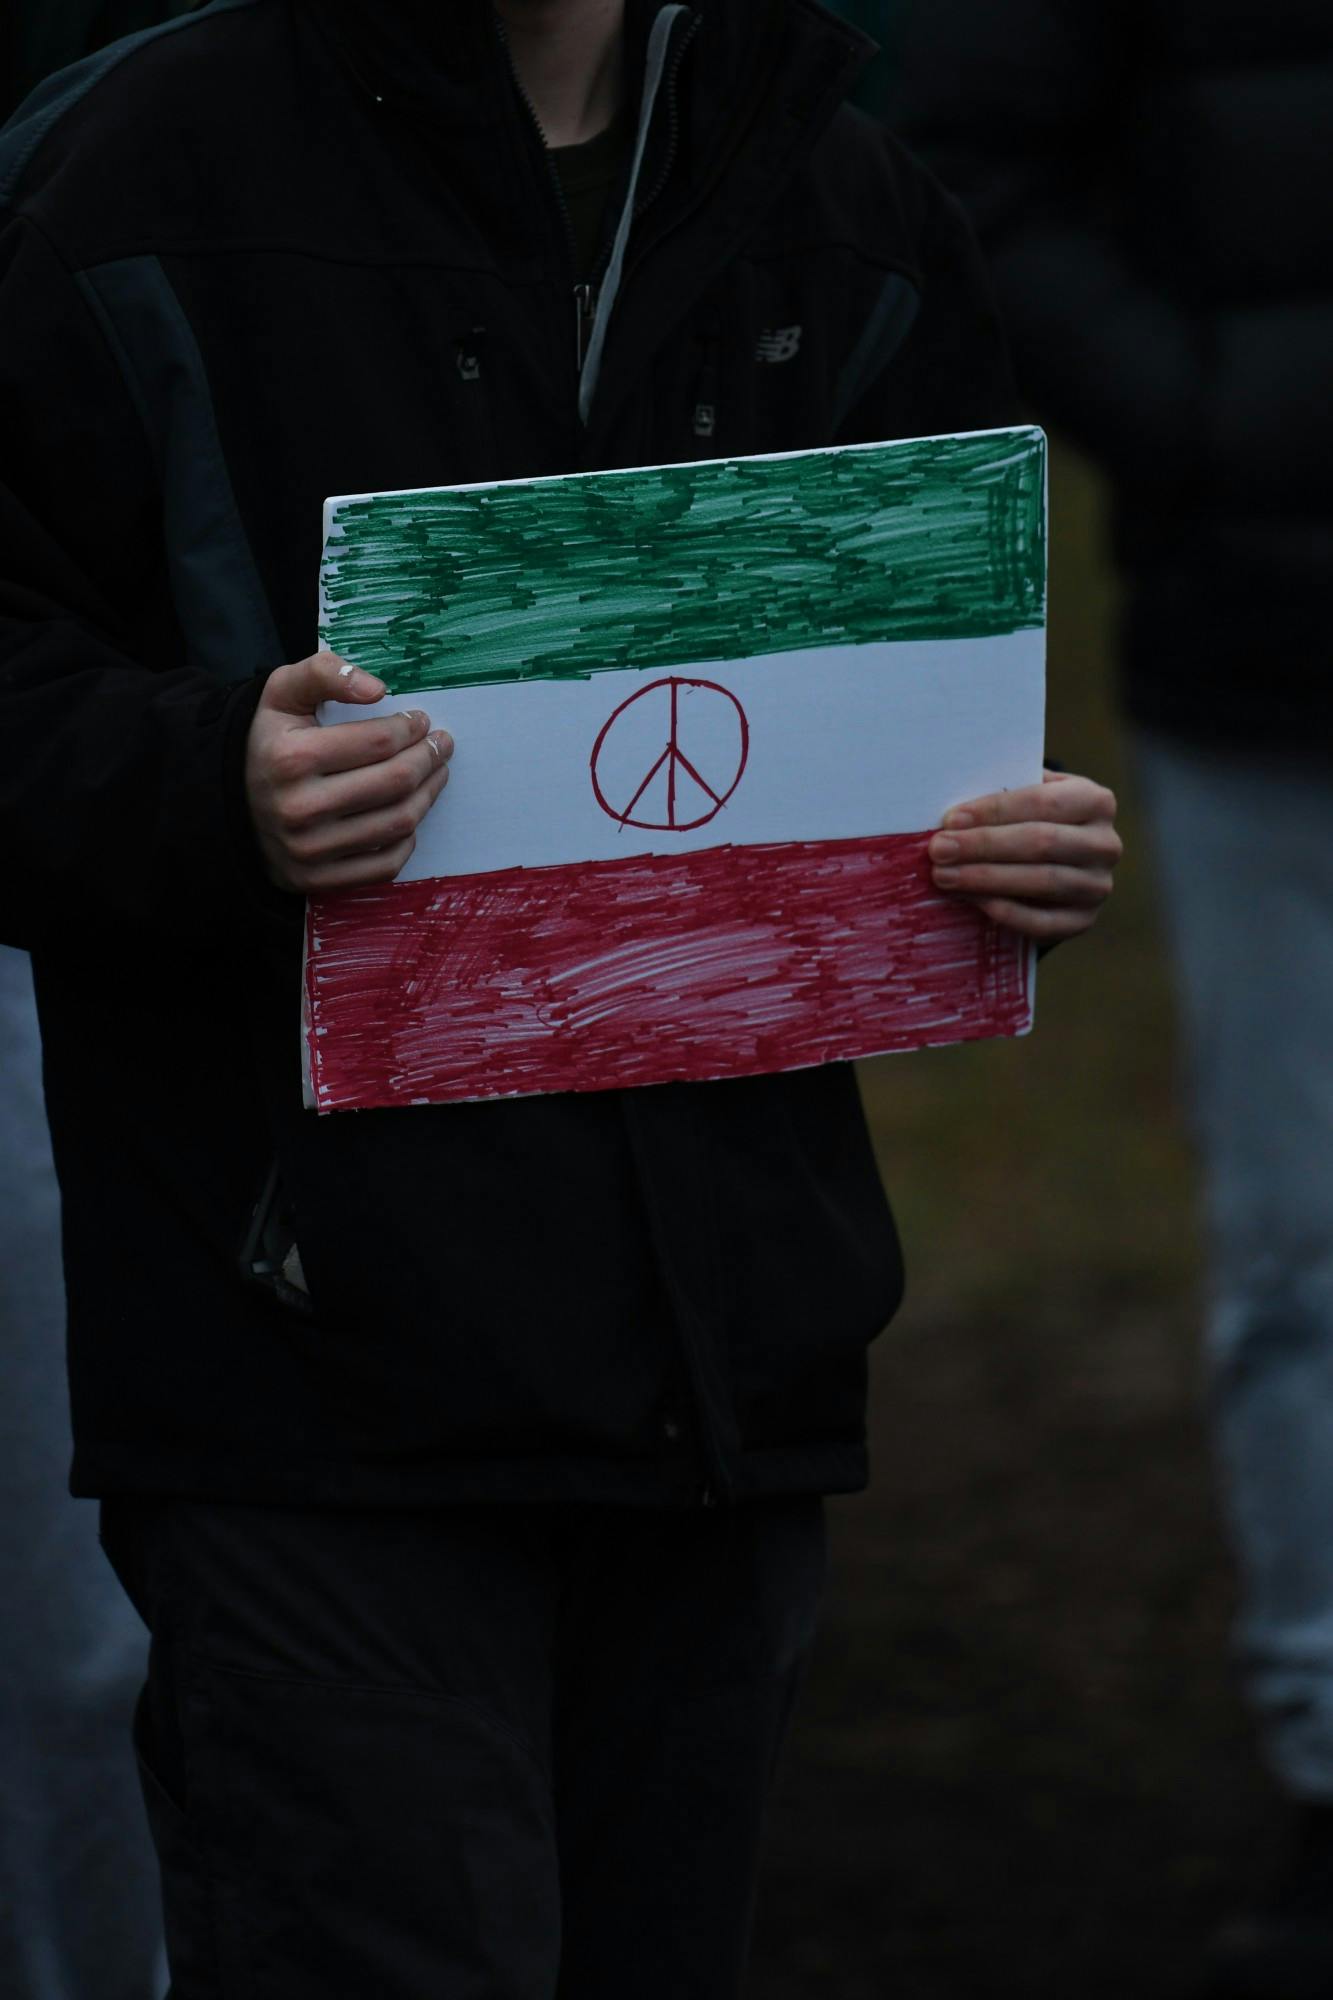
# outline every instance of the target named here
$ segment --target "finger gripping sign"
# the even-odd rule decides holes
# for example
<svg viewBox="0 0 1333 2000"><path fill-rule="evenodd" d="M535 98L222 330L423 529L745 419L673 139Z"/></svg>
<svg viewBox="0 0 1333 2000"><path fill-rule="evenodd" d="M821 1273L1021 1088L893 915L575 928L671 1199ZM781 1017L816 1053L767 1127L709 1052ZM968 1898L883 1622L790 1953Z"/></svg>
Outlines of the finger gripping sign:
<svg viewBox="0 0 1333 2000"><path fill-rule="evenodd" d="M1033 950L932 885L925 847L952 804L1040 780L1044 691L1045 455L1041 432L1026 428L744 459L329 500L321 578L321 642L385 681L385 708L422 708L457 741L450 786L422 824L413 857L394 883L313 898L307 912L304 1024L307 1102L323 1111L751 1074L1028 1029L1032 1016ZM332 702L322 721L365 720L366 709Z"/></svg>

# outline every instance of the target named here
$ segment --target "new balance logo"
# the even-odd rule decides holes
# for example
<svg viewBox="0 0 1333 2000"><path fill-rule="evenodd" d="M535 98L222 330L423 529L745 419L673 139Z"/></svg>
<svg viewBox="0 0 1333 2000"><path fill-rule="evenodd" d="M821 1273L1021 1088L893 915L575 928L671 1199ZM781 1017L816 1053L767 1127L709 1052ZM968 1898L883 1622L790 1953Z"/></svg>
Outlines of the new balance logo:
<svg viewBox="0 0 1333 2000"><path fill-rule="evenodd" d="M782 363L792 360L799 350L803 328L798 324L793 326L765 330L761 333L756 348L755 357L758 362L771 363Z"/></svg>

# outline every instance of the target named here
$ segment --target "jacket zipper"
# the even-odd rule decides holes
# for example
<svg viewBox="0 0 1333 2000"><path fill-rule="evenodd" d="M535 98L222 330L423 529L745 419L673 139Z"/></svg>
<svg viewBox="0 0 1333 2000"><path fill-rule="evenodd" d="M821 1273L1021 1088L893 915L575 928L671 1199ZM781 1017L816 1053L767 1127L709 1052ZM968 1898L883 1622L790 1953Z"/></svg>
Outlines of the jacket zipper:
<svg viewBox="0 0 1333 2000"><path fill-rule="evenodd" d="M550 160L550 150L534 105L519 76L513 60L504 20L496 12L493 16L496 34L516 93L527 114L534 135L538 141L563 228L570 272L577 269L577 246L568 206L559 178ZM576 382L581 373L596 307L596 290L593 284L577 281L574 285Z"/></svg>
<svg viewBox="0 0 1333 2000"><path fill-rule="evenodd" d="M697 1341L688 1320L693 1312L687 1298L685 1313L678 1315L679 1330L694 1385L707 1476L698 1493L698 1505L710 1510L731 1493L732 1483L713 1424ZM633 214L636 220L661 192L674 164L679 142L679 121L676 88L681 61L700 24L697 14L690 19L673 52L665 81L669 121L667 152L652 189L635 203ZM515 69L503 20L496 14L495 27L518 96L525 109L541 149L564 229L571 272L577 269L577 247L567 203L534 106ZM596 312L599 289L610 254L609 246L603 251L592 280L574 284L576 380L580 377ZM657 1198L647 1175L642 1182L645 1200L655 1216ZM631 1144L636 1137L630 1119Z"/></svg>
<svg viewBox="0 0 1333 2000"><path fill-rule="evenodd" d="M671 53L664 81L668 120L667 146L661 167L651 188L636 200L633 215L637 220L663 191L670 177L679 147L679 116L677 94L677 82L683 60L701 25L699 14L693 12L678 37Z"/></svg>
<svg viewBox="0 0 1333 2000"><path fill-rule="evenodd" d="M576 333L575 344L577 377L581 377L596 314L597 290L593 283L584 281L575 286L574 293L576 312Z"/></svg>
<svg viewBox="0 0 1333 2000"><path fill-rule="evenodd" d="M679 148L678 76L683 59L701 24L698 14L692 14L672 49L664 82L668 119L667 151L652 187L635 201L633 217L636 221L659 196L668 182ZM526 111L541 149L563 226L571 272L577 267L577 247L568 206L559 178L549 159L550 150L532 100L521 82L513 61L507 33L502 17L494 15L496 32L517 94ZM596 314L601 285L610 255L609 243L602 251L591 279L574 283L576 380L580 379Z"/></svg>
<svg viewBox="0 0 1333 2000"><path fill-rule="evenodd" d="M674 166L679 146L679 115L677 89L679 73L684 57L700 26L700 17L694 13L676 39L663 81L668 121L667 146L660 169L651 188L636 198L631 219L637 221L660 196L667 184ZM594 282L579 289L588 294L586 328L580 332L579 366L580 370L596 312L600 287L610 256L609 242L602 252L594 272Z"/></svg>

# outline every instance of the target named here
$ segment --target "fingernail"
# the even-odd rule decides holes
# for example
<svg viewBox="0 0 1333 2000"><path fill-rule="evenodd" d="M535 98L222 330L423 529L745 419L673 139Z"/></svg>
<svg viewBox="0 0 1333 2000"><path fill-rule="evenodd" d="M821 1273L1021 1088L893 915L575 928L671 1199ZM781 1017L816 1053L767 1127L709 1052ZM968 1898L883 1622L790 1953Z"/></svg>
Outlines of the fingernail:
<svg viewBox="0 0 1333 2000"><path fill-rule="evenodd" d="M974 816L969 812L960 809L951 811L945 815L943 823L945 827L954 828L971 828L975 823Z"/></svg>
<svg viewBox="0 0 1333 2000"><path fill-rule="evenodd" d="M957 868L946 867L934 869L934 879L937 885L947 887L957 885L961 873Z"/></svg>
<svg viewBox="0 0 1333 2000"><path fill-rule="evenodd" d="M454 739L447 731L440 730L432 733L430 740L439 750L443 757L447 760L452 756L455 748Z"/></svg>
<svg viewBox="0 0 1333 2000"><path fill-rule="evenodd" d="M957 859L961 851L961 846L959 841L946 835L933 839L930 845L930 854L936 861L951 861Z"/></svg>
<svg viewBox="0 0 1333 2000"><path fill-rule="evenodd" d="M405 712L415 725L429 727L429 717L424 711L410 710Z"/></svg>

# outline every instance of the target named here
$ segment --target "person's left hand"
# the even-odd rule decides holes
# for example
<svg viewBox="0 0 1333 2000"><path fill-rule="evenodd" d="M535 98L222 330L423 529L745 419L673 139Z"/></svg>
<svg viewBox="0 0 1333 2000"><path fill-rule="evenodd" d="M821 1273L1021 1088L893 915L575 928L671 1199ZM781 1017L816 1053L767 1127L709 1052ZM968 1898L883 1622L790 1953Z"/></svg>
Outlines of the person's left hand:
<svg viewBox="0 0 1333 2000"><path fill-rule="evenodd" d="M935 886L975 902L991 919L1042 943L1056 942L1089 929L1112 887L1112 874L1123 848L1114 826L1116 803L1113 793L1088 778L1047 771L1043 784L994 794L962 804L948 812L928 849Z"/></svg>

